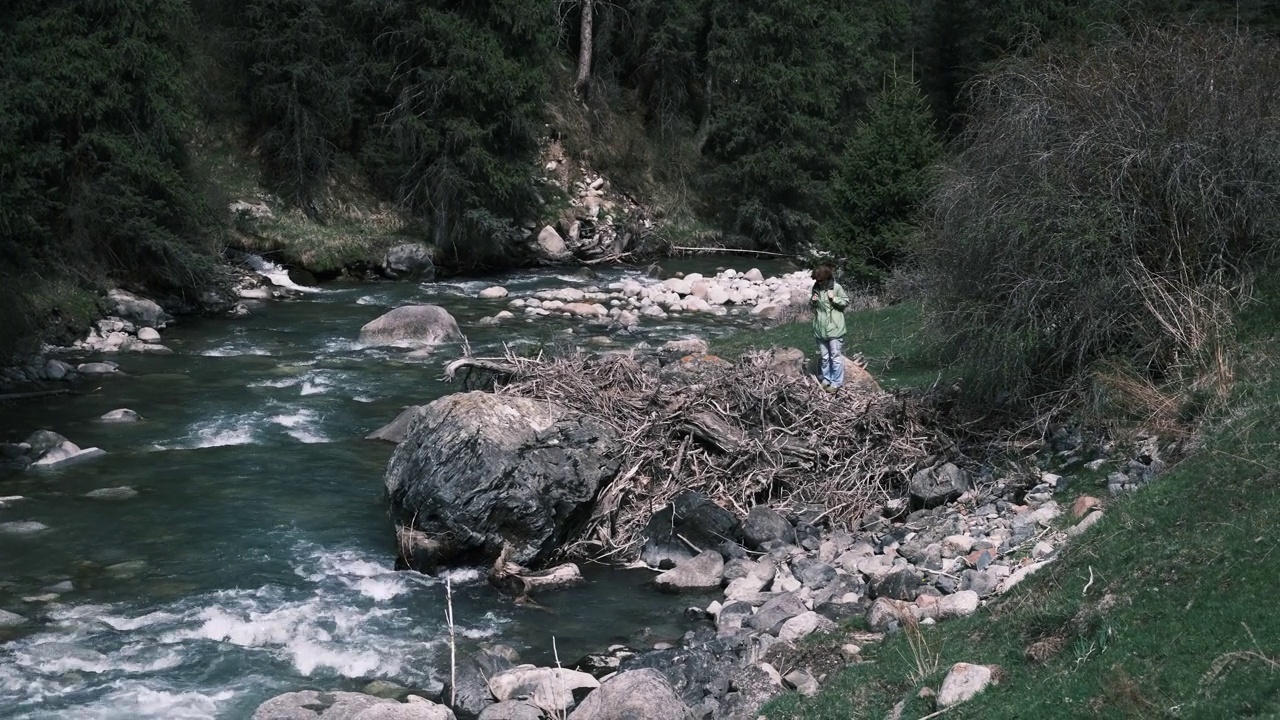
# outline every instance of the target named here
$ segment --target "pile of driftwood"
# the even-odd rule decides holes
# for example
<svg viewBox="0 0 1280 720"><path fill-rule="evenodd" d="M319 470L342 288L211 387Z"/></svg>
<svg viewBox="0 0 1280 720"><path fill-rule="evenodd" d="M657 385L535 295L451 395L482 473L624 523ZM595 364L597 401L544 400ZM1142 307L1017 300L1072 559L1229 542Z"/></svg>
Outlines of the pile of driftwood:
<svg viewBox="0 0 1280 720"><path fill-rule="evenodd" d="M449 377L480 371L495 392L552 401L602 420L617 430L626 448L619 475L601 491L593 513L576 543L564 549L577 556L632 557L643 542L642 532L651 515L684 490L699 491L743 517L754 504L767 503L780 510L822 507L832 521L847 522L895 497L903 496L913 470L952 447L931 396L850 388L829 395L802 369L803 355L793 350L749 353L733 363L708 355L692 355L662 366L654 359L622 353L529 358L514 356L492 360L464 359L449 366Z"/></svg>

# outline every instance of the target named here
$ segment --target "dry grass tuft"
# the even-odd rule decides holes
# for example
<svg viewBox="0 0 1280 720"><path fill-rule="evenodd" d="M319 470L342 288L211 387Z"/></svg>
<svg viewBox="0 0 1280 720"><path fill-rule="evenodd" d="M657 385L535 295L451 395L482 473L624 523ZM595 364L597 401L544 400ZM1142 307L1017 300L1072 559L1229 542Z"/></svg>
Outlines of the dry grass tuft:
<svg viewBox="0 0 1280 720"><path fill-rule="evenodd" d="M920 683L937 674L941 666L941 647L930 640L922 631L919 622L909 610L905 610L898 613L914 668L914 672L911 679L913 683Z"/></svg>

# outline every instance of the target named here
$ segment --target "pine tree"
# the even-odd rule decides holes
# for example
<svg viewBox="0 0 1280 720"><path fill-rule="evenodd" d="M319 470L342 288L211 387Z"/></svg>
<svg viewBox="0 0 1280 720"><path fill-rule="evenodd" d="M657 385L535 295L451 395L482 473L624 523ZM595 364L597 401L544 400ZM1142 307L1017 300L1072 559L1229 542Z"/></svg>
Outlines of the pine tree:
<svg viewBox="0 0 1280 720"><path fill-rule="evenodd" d="M942 146L934 128L930 111L917 83L911 79L895 73L887 78L884 90L873 100L866 118L858 123L840 158L840 163L830 188L831 213L821 232L822 245L845 261L847 268L856 275L872 279L891 267L906 253L916 214L934 182L933 165L941 156Z"/></svg>

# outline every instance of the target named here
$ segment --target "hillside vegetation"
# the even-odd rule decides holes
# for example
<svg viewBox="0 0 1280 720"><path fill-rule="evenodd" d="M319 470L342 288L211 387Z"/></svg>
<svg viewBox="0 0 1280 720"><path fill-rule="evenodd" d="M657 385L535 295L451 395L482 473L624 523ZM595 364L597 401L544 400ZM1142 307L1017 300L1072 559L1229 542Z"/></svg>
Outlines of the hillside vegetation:
<svg viewBox="0 0 1280 720"><path fill-rule="evenodd" d="M95 314L93 297L105 286L122 284L194 308L216 275L213 261L227 245L286 250L284 258L315 263L318 271L370 258L393 234L430 241L447 270L494 268L525 261L517 247L532 226L554 220L564 202L562 185L546 181L543 154L550 145L564 150L574 167L605 175L624 196L638 199L669 245L714 242L797 251L819 240L852 270L873 281L909 256L917 207L937 178L927 168L971 122L965 84L988 62L1036 48L1089 42L1116 27L1187 18L1276 27L1278 13L1267 3L1058 1L880 0L865 3L624 0L620 2L336 0L137 0L79 3L18 1L0 21L7 42L0 58L0 280L4 280L2 356L30 341L71 331ZM225 207L235 199L270 202L278 225L238 233Z"/></svg>
<svg viewBox="0 0 1280 720"><path fill-rule="evenodd" d="M1280 436L1272 421L1280 395L1275 363L1280 354L1280 282L1272 275L1243 314L1232 338L1241 361L1231 411L1213 417L1199 451L1135 495L1107 500L1105 516L1094 528L1061 549L1057 560L971 618L923 628L920 636L900 632L881 643L863 645L862 659L829 679L818 696L807 699L795 694L777 700L763 712L770 720L882 718L901 702L903 718L921 718L937 711L932 694L955 662L1000 666L1000 682L968 702L945 711L946 718L1211 718L1280 716L1280 621L1273 609L1274 578L1280 571L1280 545L1271 530L1280 520ZM1081 493L1107 498L1104 478L1076 482L1062 501ZM835 648L847 641L837 633L814 643Z"/></svg>

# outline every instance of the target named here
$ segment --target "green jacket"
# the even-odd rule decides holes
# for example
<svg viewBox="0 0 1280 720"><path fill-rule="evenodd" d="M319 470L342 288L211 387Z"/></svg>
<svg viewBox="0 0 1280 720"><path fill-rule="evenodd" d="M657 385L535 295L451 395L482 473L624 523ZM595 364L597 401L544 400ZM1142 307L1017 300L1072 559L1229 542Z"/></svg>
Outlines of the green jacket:
<svg viewBox="0 0 1280 720"><path fill-rule="evenodd" d="M841 338L846 334L846 325L844 311L849 303L848 295L840 284L833 282L830 288L820 293L816 288L811 294L810 304L814 311L813 329L815 337L820 339Z"/></svg>

